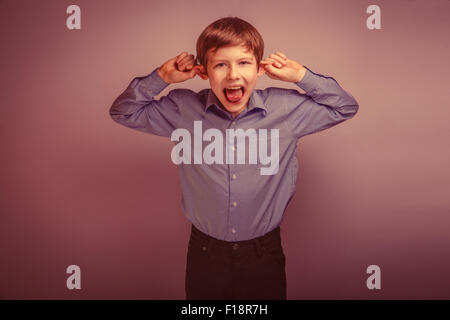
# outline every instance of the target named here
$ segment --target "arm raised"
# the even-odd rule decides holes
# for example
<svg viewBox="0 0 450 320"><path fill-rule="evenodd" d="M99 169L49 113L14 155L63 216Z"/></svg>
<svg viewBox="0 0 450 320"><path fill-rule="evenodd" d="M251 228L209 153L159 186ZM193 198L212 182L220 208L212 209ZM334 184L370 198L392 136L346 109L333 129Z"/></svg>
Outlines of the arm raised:
<svg viewBox="0 0 450 320"><path fill-rule="evenodd" d="M159 93L171 83L181 82L193 78L197 74L199 67L194 65L193 56L183 52L183 53L167 61L161 66L145 77L140 77L134 78L124 92L117 97L110 108L109 112L112 119L118 123L130 128L151 134L169 137L173 131L177 128L181 118L181 112L175 98L177 94L177 90L173 90L166 96L162 97L158 100L154 99Z"/></svg>

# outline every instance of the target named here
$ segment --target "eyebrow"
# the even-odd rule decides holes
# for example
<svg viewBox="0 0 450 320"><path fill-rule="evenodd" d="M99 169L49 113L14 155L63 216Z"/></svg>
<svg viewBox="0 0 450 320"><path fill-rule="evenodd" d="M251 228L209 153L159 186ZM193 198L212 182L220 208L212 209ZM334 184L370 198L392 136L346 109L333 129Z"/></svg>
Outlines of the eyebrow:
<svg viewBox="0 0 450 320"><path fill-rule="evenodd" d="M254 60L252 56L250 56L246 57L240 58L236 61L248 60L252 60L252 61ZM212 62L214 63L224 61L229 61L226 59L213 59Z"/></svg>

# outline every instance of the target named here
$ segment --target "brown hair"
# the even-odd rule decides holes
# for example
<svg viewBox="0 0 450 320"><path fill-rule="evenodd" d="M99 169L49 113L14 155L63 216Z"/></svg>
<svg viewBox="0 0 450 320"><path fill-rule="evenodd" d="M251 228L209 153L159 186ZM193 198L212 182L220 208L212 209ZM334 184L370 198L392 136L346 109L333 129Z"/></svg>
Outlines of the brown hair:
<svg viewBox="0 0 450 320"><path fill-rule="evenodd" d="M249 23L237 17L227 17L217 20L206 27L199 37L196 44L197 56L197 62L205 67L205 73L207 67L208 53L210 49L214 53L220 48L229 46L244 45L247 49L253 53L257 61L257 67L259 70L259 64L263 57L264 51L264 42L259 32Z"/></svg>

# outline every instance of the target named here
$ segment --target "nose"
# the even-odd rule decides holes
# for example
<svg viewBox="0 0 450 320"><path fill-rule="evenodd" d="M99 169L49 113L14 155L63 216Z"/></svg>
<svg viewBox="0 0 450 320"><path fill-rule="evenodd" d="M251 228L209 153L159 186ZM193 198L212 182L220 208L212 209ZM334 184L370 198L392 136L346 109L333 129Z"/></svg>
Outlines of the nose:
<svg viewBox="0 0 450 320"><path fill-rule="evenodd" d="M234 66L230 66L228 76L229 80L234 80L239 78L239 74L237 69L238 68Z"/></svg>

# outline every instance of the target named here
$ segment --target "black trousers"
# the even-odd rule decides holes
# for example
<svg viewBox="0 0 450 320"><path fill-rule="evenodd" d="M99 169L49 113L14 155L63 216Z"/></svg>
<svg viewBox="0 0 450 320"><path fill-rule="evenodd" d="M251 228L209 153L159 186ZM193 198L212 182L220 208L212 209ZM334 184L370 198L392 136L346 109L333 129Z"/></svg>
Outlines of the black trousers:
<svg viewBox="0 0 450 320"><path fill-rule="evenodd" d="M193 299L282 299L286 299L286 289L285 256L281 244L280 231L279 227L261 237L246 241L230 242L216 239L203 233L192 225L192 229L188 247L186 271L186 299Z"/></svg>

